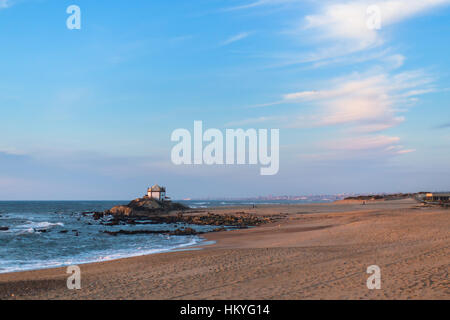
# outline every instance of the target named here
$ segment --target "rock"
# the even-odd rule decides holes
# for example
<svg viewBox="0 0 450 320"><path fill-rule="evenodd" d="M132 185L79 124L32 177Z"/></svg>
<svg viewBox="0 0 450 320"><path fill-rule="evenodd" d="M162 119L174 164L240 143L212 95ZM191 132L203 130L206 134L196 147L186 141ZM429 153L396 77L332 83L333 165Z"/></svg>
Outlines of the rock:
<svg viewBox="0 0 450 320"><path fill-rule="evenodd" d="M169 233L169 235L195 235L200 234L200 233L191 228L186 228L184 229L177 229L174 231Z"/></svg>
<svg viewBox="0 0 450 320"><path fill-rule="evenodd" d="M167 213L171 211L179 210L183 211L189 208L179 203L174 203L170 201L160 201L145 196L134 200L127 205L116 206L104 212L105 215L111 215L119 217L145 216L157 214L162 213Z"/></svg>
<svg viewBox="0 0 450 320"><path fill-rule="evenodd" d="M135 230L131 231L127 230L121 230L117 231L104 231L102 232L113 236L122 235L120 234L127 235L146 234L167 234L171 232L167 230L157 230L159 231L153 230Z"/></svg>
<svg viewBox="0 0 450 320"><path fill-rule="evenodd" d="M62 230L58 232L64 234L68 232L68 230Z"/></svg>
<svg viewBox="0 0 450 320"><path fill-rule="evenodd" d="M98 220L104 216L104 213L102 212L94 212L93 215L94 220Z"/></svg>
<svg viewBox="0 0 450 320"><path fill-rule="evenodd" d="M139 198L132 201L127 205L127 207L132 208L139 210L150 210L159 209L163 208L164 204L165 203L156 200L156 199L145 197L141 198Z"/></svg>
<svg viewBox="0 0 450 320"><path fill-rule="evenodd" d="M0 231L8 231L9 229L9 227L0 227Z"/></svg>
<svg viewBox="0 0 450 320"><path fill-rule="evenodd" d="M113 215L114 216L129 216L132 214L133 210L130 208L126 206L116 206L111 209L105 212L105 214Z"/></svg>
<svg viewBox="0 0 450 320"><path fill-rule="evenodd" d="M107 223L103 223L103 225L108 226L115 226L120 224L120 220L116 219L112 220L112 221Z"/></svg>
<svg viewBox="0 0 450 320"><path fill-rule="evenodd" d="M184 235L193 235L202 234L202 232L198 232L191 228L187 228L183 229L176 229L175 231L163 230L130 230L108 231L104 231L102 232L113 236L122 235L126 235L147 234L163 234L179 236Z"/></svg>

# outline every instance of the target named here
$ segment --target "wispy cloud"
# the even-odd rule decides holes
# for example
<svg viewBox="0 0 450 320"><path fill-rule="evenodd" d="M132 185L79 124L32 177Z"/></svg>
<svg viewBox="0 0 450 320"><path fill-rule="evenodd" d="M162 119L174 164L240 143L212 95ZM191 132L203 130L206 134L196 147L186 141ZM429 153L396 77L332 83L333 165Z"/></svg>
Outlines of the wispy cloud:
<svg viewBox="0 0 450 320"><path fill-rule="evenodd" d="M279 107L284 104L296 105L300 107L313 106L315 110L312 115L299 117L289 126L294 127L329 126L334 125L350 125L354 127L349 131L358 132L376 132L388 129L404 121L404 117L399 114L407 110L406 106L416 103L419 96L435 91L434 84L434 78L421 70L413 70L392 75L388 73L370 73L364 74L354 73L347 76L327 80L320 86L325 89L312 89L284 94L281 99L276 101L252 106L260 108L269 107ZM259 119L267 119L263 117Z"/></svg>
<svg viewBox="0 0 450 320"><path fill-rule="evenodd" d="M334 63L349 63L353 64L373 60L383 61L390 64L394 69L403 65L405 57L396 53L391 53L388 57L383 47L388 43L390 26L404 21L437 8L450 4L450 0L397 0L375 1L364 0L360 1L333 1L325 0L316 2L314 11L300 18L296 21L288 23L289 27L282 32L286 35L290 35L293 42L297 42L301 39L302 44L310 44L314 49L289 52L280 52L267 55L277 60L272 66L281 67L298 64L311 64L315 67L320 67ZM367 8L374 7L378 8L379 16L381 22L380 29L371 27L369 23L373 17ZM279 6L287 2L277 1L261 2L252 3L259 6L270 4Z"/></svg>
<svg viewBox="0 0 450 320"><path fill-rule="evenodd" d="M449 123L445 123L436 127L438 129L445 129L450 128L450 121Z"/></svg>
<svg viewBox="0 0 450 320"><path fill-rule="evenodd" d="M305 153L299 154L299 159L308 161L321 162L336 163L336 161L343 161L350 163L357 161L361 161L375 163L373 162L381 163L393 157L412 153L416 151L415 149L405 149L400 143L400 137L381 135L363 136L335 138L318 144L319 147L312 153Z"/></svg>
<svg viewBox="0 0 450 320"><path fill-rule="evenodd" d="M0 0L0 10L2 9L9 8L12 4L13 3L9 0Z"/></svg>
<svg viewBox="0 0 450 320"><path fill-rule="evenodd" d="M242 10L272 5L279 5L302 1L300 0L256 0L258 1L247 2L233 7L229 7L222 10L225 11L233 11Z"/></svg>
<svg viewBox="0 0 450 320"><path fill-rule="evenodd" d="M220 43L221 46L224 46L229 45L233 43L244 39L248 37L251 33L252 32L241 32L241 33L234 35L225 40Z"/></svg>
<svg viewBox="0 0 450 320"><path fill-rule="evenodd" d="M284 122L288 120L289 120L289 118L284 116L260 116L262 117L258 117L249 119L240 120L229 122L224 124L224 127L229 127L244 126L252 124L252 125L260 123L271 122L280 122L280 121Z"/></svg>
<svg viewBox="0 0 450 320"><path fill-rule="evenodd" d="M403 72L395 75L384 73L362 75L357 73L327 81L324 86L332 89L307 90L290 93L283 95L281 100L261 105L266 107L284 104L312 105L316 107L315 115L305 118L296 124L296 126L323 126L343 124L353 124L355 132L374 132L384 130L402 122L404 118L399 115L405 105L411 104L413 98L434 91L433 84L433 78L421 70Z"/></svg>
<svg viewBox="0 0 450 320"><path fill-rule="evenodd" d="M369 150L375 150L386 155L398 155L410 153L416 150L400 145L400 137L392 137L381 133L400 124L405 121L404 113L417 101L419 96L436 91L434 84L435 79L422 70L397 72L399 68L404 66L406 57L386 45L390 26L444 5L450 4L450 0L412 0L358 1L318 1L314 12L303 17L297 27L285 32L295 38L300 36L304 45L307 40L313 49L305 49L301 52L275 54L279 66L285 67L294 64L306 64L313 68L337 63L341 64L348 63L356 64L374 62L368 71L353 73L343 77L325 80L317 87L312 86L300 91L283 94L279 100L252 106L262 109L272 107L282 110L283 105L289 105L289 110L296 106L302 109L301 114L290 111L269 116L260 115L238 122L244 124L267 122L276 122L282 126L292 128L332 127L340 140L324 141L322 147L341 157L346 152L370 154ZM376 6L381 17L381 28L371 28L368 23L370 6ZM279 5L287 2L279 1L256 1L233 9L248 9L265 5Z"/></svg>
<svg viewBox="0 0 450 320"><path fill-rule="evenodd" d="M393 150L395 149L395 145L399 143L400 139L399 137L392 137L380 135L376 136L370 136L354 137L338 139L334 139L326 142L325 144L328 149L335 150L363 150L376 149Z"/></svg>
<svg viewBox="0 0 450 320"><path fill-rule="evenodd" d="M302 113L281 116L259 117L240 121L245 124L261 122L276 122L285 127L294 128L329 127L335 129L334 136L342 136L337 140L326 141L321 144L323 148L331 149L335 153L341 150L351 150L355 152L379 149L389 155L397 155L409 153L416 150L407 149L400 145L400 138L383 135L381 133L402 123L406 119L402 114L408 110L407 106L416 102L419 96L434 91L434 78L421 70L413 70L396 74L380 73L353 74L325 81L320 88L310 88L306 90L284 94L279 101L265 104L266 107L280 108L284 104L290 104L290 108L298 106ZM305 113L304 109L313 110Z"/></svg>
<svg viewBox="0 0 450 320"><path fill-rule="evenodd" d="M402 21L442 5L449 4L450 0L390 0L386 1L359 1L341 2L339 3L327 1L321 6L317 13L305 16L301 29L313 35L314 39L319 39L326 42L337 42L329 47L334 50L326 50L318 53L317 58L327 58L328 55L339 54L346 54L371 48L378 46L384 43L383 32L384 28L388 26ZM368 11L369 6L378 8L379 16L381 24L381 29L371 28L368 25L369 18Z"/></svg>

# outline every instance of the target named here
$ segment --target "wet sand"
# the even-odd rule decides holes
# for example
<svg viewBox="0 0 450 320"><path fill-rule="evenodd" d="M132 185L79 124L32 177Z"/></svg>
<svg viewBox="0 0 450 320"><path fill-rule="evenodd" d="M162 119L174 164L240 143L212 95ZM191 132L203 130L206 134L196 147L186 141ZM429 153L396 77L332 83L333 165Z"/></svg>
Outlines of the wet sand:
<svg viewBox="0 0 450 320"><path fill-rule="evenodd" d="M166 253L81 265L82 277L82 290L68 290L66 286L66 268L61 268L4 274L0 274L0 299L446 299L450 299L450 210L436 207L424 207L411 199L403 200L367 202L366 206L357 201L328 204L265 206L254 208L220 208L206 211L220 213L247 212L263 216L272 215L277 218L276 222L249 229L206 234L204 238L217 242L197 250ZM378 265L381 269L381 290L369 290L365 284L369 275L366 271L369 265Z"/></svg>

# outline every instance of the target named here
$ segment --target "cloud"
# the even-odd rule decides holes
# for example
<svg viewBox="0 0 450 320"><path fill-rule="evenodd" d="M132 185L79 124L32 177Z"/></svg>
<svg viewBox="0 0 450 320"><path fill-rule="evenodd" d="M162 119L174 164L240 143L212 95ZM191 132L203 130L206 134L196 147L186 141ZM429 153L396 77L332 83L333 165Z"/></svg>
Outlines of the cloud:
<svg viewBox="0 0 450 320"><path fill-rule="evenodd" d="M296 64L305 64L304 68L317 68L334 64L351 64L353 70L361 63L369 65L365 72L356 72L337 78L325 79L317 85L311 85L281 95L278 100L251 106L263 110L271 108L270 115L258 114L249 119L243 119L233 124L245 124L266 122L293 129L304 129L326 127L332 137L316 143L312 148L313 156L325 159L379 158L384 160L395 156L409 154L417 150L401 144L401 135L390 136L386 131L403 123L406 119L404 114L422 95L436 91L435 79L422 70L405 71L399 68L404 68L407 58L388 43L392 26L445 5L450 4L450 0L337 0L309 1L311 11L305 14L299 10L303 16L295 18L297 22L288 21L285 25L291 25L283 32L283 36L288 36L292 47L303 48L300 50L268 53L264 56L276 60L268 67L285 67ZM242 10L276 5L280 7L294 1L264 1L260 0L231 8L229 10ZM379 27L373 23L377 18L381 18Z"/></svg>
<svg viewBox="0 0 450 320"><path fill-rule="evenodd" d="M364 135L362 136L353 136L337 138L319 143L319 149L314 153L307 154L309 153L299 155L299 158L304 160L325 162L330 161L342 161L353 162L362 160L374 163L381 163L393 157L399 156L411 153L417 151L414 149L405 149L400 143L401 137L381 135Z"/></svg>
<svg viewBox="0 0 450 320"><path fill-rule="evenodd" d="M241 32L241 33L234 35L222 42L221 43L220 45L223 46L225 46L235 42L239 41L248 37L251 33L249 32Z"/></svg>
<svg viewBox="0 0 450 320"><path fill-rule="evenodd" d="M313 32L314 38L318 38L323 41L335 41L346 45L341 47L338 52L343 53L349 53L375 47L384 43L382 32L385 27L402 21L442 5L449 4L450 0L390 0L386 1L354 1L337 3L328 1L320 8L318 13L309 15L304 18L302 29L308 32ZM379 29L371 22L377 19L380 21ZM371 12L369 8L376 8L377 10ZM324 53L318 56L325 57Z"/></svg>
<svg viewBox="0 0 450 320"><path fill-rule="evenodd" d="M276 67L282 67L297 64L310 64L314 67L321 67L334 63L351 63L352 65L370 60L377 60L382 61L393 68L397 68L403 65L405 57L394 53L386 57L386 50L374 51L387 43L389 27L413 17L444 5L450 4L450 0L402 0L374 1L370 0L356 1L324 1L317 2L315 11L300 18L294 23L295 27L291 27L282 33L292 36L293 42L309 43L314 46L313 50L298 52L288 52L273 54L272 57L280 61L272 65ZM379 18L380 28L374 23ZM371 12L369 8L378 8Z"/></svg>
<svg viewBox="0 0 450 320"><path fill-rule="evenodd" d="M348 164L378 164L383 163L389 159L395 157L411 153L417 151L414 149L405 149L400 143L401 137L381 135L364 135L362 136L351 136L336 138L326 141L319 142L316 146L312 153L302 153L298 155L298 159L316 163L320 162L334 165L340 161L344 161Z"/></svg>
<svg viewBox="0 0 450 320"><path fill-rule="evenodd" d="M297 106L302 109L302 114L262 116L241 120L240 123L246 124L273 121L282 122L283 126L291 128L304 128L334 126L342 126L347 133L358 134L363 134L380 132L401 124L406 118L401 114L406 112L409 106L417 102L419 96L435 91L433 86L435 79L420 69L395 74L370 72L364 74L356 73L324 81L320 86L324 89L311 88L301 91L284 94L280 100L255 106L261 108L271 107L280 109L282 105L289 104L291 108Z"/></svg>
<svg viewBox="0 0 450 320"><path fill-rule="evenodd" d="M258 1L248 2L248 3L224 9L223 11L233 11L242 10L272 5L279 5L291 3L295 2L299 2L299 0L256 0Z"/></svg>
<svg viewBox="0 0 450 320"><path fill-rule="evenodd" d="M12 4L10 0L0 0L0 10L2 9L9 8Z"/></svg>
<svg viewBox="0 0 450 320"><path fill-rule="evenodd" d="M450 128L450 123L444 123L444 124L437 126L436 129L445 129Z"/></svg>
<svg viewBox="0 0 450 320"><path fill-rule="evenodd" d="M354 137L338 139L332 140L325 143L325 145L328 149L335 150L359 150L378 149L393 150L394 145L398 144L400 141L400 137L392 137L381 135L376 136L370 136Z"/></svg>
<svg viewBox="0 0 450 320"><path fill-rule="evenodd" d="M417 151L414 149L408 149L404 150L401 150L397 151L397 154L404 154L411 153Z"/></svg>
<svg viewBox="0 0 450 320"><path fill-rule="evenodd" d="M413 152L415 149L406 149L400 145L400 138L377 134L401 123L406 119L399 114L407 110L407 106L411 99L423 94L433 91L433 79L421 70L408 71L393 75L385 73L361 75L355 74L345 78L334 79L329 86L331 89L297 92L284 95L282 100L304 104L311 104L317 111L311 116L298 120L292 127L331 126L340 126L344 128L343 134L347 136L338 141L334 140L324 143L327 148L337 150L379 150L390 155L399 155Z"/></svg>
<svg viewBox="0 0 450 320"><path fill-rule="evenodd" d="M390 64L391 68L396 69L402 66L403 66L404 62L406 58L403 55L399 54L395 54L393 55L388 56L383 60L387 63Z"/></svg>
<svg viewBox="0 0 450 320"><path fill-rule="evenodd" d="M327 82L326 86L332 89L300 91L283 95L281 100L266 104L263 106L271 106L283 104L297 104L303 106L315 106L314 116L304 117L293 127L301 127L339 125L350 124L354 126L353 131L358 132L374 132L384 130L403 122L404 118L399 115L406 105L411 104L411 99L424 94L435 91L432 85L434 79L422 71L408 71L393 75L385 73L361 75L356 73L349 76L333 79Z"/></svg>
<svg viewBox="0 0 450 320"><path fill-rule="evenodd" d="M19 156L26 155L26 153L22 151L17 149L18 148L4 147L0 147L0 155L2 155Z"/></svg>
<svg viewBox="0 0 450 320"><path fill-rule="evenodd" d="M319 67L332 63L352 63L363 62L373 59L383 60L393 68L397 68L403 65L405 57L399 54L393 54L384 58L384 52L366 55L362 57L357 56L366 51L370 52L386 43L388 27L442 6L450 4L450 0L354 0L350 1L342 0L335 1L331 0L309 2L314 11L299 18L294 22L288 20L287 25L292 25L284 33L292 36L293 42L299 41L303 44L308 41L315 46L315 50L300 52L290 52L265 54L280 61L271 66L280 67L296 64L313 64L313 67ZM305 4L303 0L257 0L225 9L223 11L249 10L264 7L272 7L287 8L294 13L302 14L302 10L291 6L296 3ZM380 21L379 28L376 21Z"/></svg>
<svg viewBox="0 0 450 320"><path fill-rule="evenodd" d="M287 117L281 116L261 116L263 117L259 117L248 119L233 121L224 124L225 127L229 127L246 126L251 124L255 124L268 122L281 121L287 121L288 119Z"/></svg>
<svg viewBox="0 0 450 320"><path fill-rule="evenodd" d="M356 73L324 81L320 86L323 88L307 88L301 91L293 92L282 95L280 100L259 106L270 107L280 109L281 105L289 104L289 110L297 106L302 113L254 117L253 119L241 120L241 123L277 122L286 128L302 128L327 127L338 129L333 135L342 137L338 141L334 140L322 143L322 147L337 150L350 150L354 152L378 149L389 155L397 155L409 153L416 150L405 148L399 145L400 137L389 137L380 133L401 124L406 118L401 114L406 112L409 106L417 101L419 96L434 91L433 86L435 79L422 70L412 70L394 74L373 71L362 74Z"/></svg>

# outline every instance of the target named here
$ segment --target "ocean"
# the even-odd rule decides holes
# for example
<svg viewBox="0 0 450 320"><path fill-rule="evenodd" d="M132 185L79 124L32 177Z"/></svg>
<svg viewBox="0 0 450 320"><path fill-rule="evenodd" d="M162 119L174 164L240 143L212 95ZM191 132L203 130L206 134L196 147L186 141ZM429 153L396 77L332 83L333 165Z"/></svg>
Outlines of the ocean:
<svg viewBox="0 0 450 320"><path fill-rule="evenodd" d="M222 207L223 206L246 206L251 207L254 205L273 205L294 204L317 203L322 203L331 202L337 199L329 199L324 198L320 199L308 200L309 199L301 200L258 200L260 199L252 200L181 200L176 202L182 203L194 209L195 208Z"/></svg>
<svg viewBox="0 0 450 320"><path fill-rule="evenodd" d="M82 214L86 212L103 211L117 205L126 204L130 201L0 201L0 273L12 272L74 265L163 252L178 250L199 244L205 240L199 236L172 236L161 234L144 234L111 236L102 231L135 230L174 230L183 226L192 228L198 231L208 231L217 227L182 224L127 225L109 226L102 225L100 221L95 221L91 216ZM178 201L194 208L207 208L207 207L291 203L304 203L304 201L227 201L215 200L213 201Z"/></svg>

